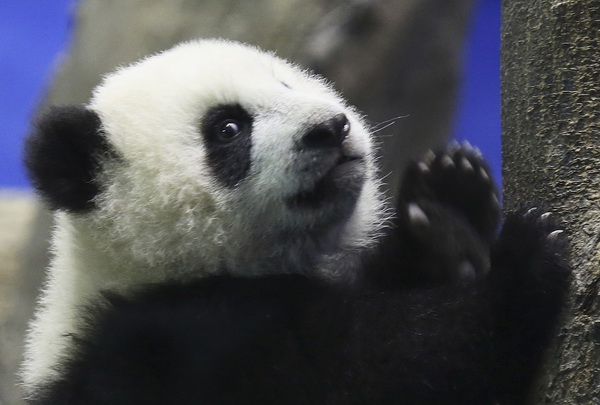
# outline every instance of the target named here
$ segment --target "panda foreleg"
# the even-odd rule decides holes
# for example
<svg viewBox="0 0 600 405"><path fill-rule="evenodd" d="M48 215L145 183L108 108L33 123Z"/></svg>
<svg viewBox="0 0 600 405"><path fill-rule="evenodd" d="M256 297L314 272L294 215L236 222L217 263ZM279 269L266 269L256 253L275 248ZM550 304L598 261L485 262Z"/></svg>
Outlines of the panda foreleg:
<svg viewBox="0 0 600 405"><path fill-rule="evenodd" d="M570 272L567 257L567 241L565 235L548 215L536 210L509 214L498 239L493 245L490 273L480 279L402 292L371 292L356 298L354 315L355 331L350 340L354 349L346 352L356 353L371 378L363 385L371 388L375 396L385 392L396 400L408 400L413 404L458 404L525 403L528 389L539 365L543 351L552 337L569 282Z"/></svg>
<svg viewBox="0 0 600 405"><path fill-rule="evenodd" d="M570 278L570 270L568 256L568 242L565 232L560 229L550 215L538 209L530 209L511 214L507 217L500 235L492 250L492 267L487 281L493 305L495 327L494 331L496 375L503 395L515 404L523 396L542 354L543 349L555 333L555 325L566 295Z"/></svg>

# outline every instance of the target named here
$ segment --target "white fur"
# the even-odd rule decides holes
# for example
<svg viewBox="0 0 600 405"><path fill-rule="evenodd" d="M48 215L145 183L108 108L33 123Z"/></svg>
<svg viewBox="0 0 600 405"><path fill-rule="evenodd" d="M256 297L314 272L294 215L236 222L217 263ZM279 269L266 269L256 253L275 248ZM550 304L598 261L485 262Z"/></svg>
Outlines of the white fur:
<svg viewBox="0 0 600 405"><path fill-rule="evenodd" d="M22 377L28 391L55 375L53 367L70 343L64 334L77 332L82 306L88 304L103 290L125 292L142 284L201 277L225 268L248 276L267 271L263 265L274 257L283 258L281 271L302 271L302 266L286 265L285 258L301 258L307 245L300 233L318 223L318 214L290 212L281 201L313 185L304 183L294 152L294 143L311 127L341 112L347 115L352 129L345 142L348 148L365 157L367 169L366 181L353 214L337 232L337 249L325 253L320 260L322 276L340 277L327 266L348 252L359 251L372 245L386 217L374 168L370 135L358 114L324 81L272 55L241 44L217 40L186 43L108 75L95 91L89 107L99 114L107 139L120 158L105 160L100 181L103 190L96 200L97 209L85 214L57 213L53 242L54 257L38 311L29 333ZM247 178L235 189L224 188L209 174L200 133L201 118L210 107L225 103L239 103L253 115L252 162ZM281 230L297 230L299 239L281 247L277 242ZM350 254L351 259L336 269L351 272L357 264Z"/></svg>

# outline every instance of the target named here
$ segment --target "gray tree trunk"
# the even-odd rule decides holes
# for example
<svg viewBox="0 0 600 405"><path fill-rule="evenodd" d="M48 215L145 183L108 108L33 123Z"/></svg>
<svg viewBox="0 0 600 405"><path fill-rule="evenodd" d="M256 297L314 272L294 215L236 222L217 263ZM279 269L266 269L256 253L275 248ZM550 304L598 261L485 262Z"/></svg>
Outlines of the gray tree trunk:
<svg viewBox="0 0 600 405"><path fill-rule="evenodd" d="M516 208L522 201L542 203L563 218L572 244L572 261L575 274L569 302L555 344L549 352L536 388L532 394L531 404L600 404L600 0L503 0L502 66L503 167L505 204L507 211Z"/></svg>

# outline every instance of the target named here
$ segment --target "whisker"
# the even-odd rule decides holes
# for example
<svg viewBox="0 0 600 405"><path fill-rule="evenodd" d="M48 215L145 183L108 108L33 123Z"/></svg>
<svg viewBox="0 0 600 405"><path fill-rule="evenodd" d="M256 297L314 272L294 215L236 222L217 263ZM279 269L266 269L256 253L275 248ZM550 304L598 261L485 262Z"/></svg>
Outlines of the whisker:
<svg viewBox="0 0 600 405"><path fill-rule="evenodd" d="M407 118L410 116L408 115L402 115L394 117L391 118L378 123L372 126L372 131L374 131L375 132L388 127L389 126L395 124L396 120L401 119Z"/></svg>
<svg viewBox="0 0 600 405"><path fill-rule="evenodd" d="M382 175L380 180L383 182L385 182L387 178L391 176L392 174L391 170L390 172L386 173L388 174Z"/></svg>
<svg viewBox="0 0 600 405"><path fill-rule="evenodd" d="M396 122L397 121L392 121L381 127L374 127L371 131L373 134L384 130L389 127L395 124ZM377 124L380 125L382 124Z"/></svg>

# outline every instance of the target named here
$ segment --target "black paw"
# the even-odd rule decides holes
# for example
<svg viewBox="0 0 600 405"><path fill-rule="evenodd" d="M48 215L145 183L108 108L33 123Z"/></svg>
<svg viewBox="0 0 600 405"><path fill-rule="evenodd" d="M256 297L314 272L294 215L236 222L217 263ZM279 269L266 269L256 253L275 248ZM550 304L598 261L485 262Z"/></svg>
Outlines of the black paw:
<svg viewBox="0 0 600 405"><path fill-rule="evenodd" d="M509 277L515 282L523 283L533 289L542 290L548 293L559 293L567 286L571 270L569 265L568 240L566 233L562 228L553 214L537 208L531 208L518 211L507 216L498 240L493 250L492 262L496 272L502 272L504 277Z"/></svg>
<svg viewBox="0 0 600 405"><path fill-rule="evenodd" d="M516 398L525 398L531 379L535 374L544 349L552 337L556 335L557 320L564 304L570 280L570 270L568 258L568 242L566 233L560 226L555 216L543 210L534 208L518 211L507 216L498 240L493 246L492 267L486 284L489 288L486 292L486 297L490 301L493 314L495 331L491 335L494 342L496 357L493 361L497 369L496 376L501 397L505 398L506 403L514 403Z"/></svg>
<svg viewBox="0 0 600 405"><path fill-rule="evenodd" d="M498 192L491 176L489 168L478 149L465 142L461 144L454 142L438 152L429 151L422 160L413 163L408 167L400 189L399 204L408 204L412 202L422 204L427 201L441 205L467 221L485 242L491 242L495 235L500 220L500 206L498 198Z"/></svg>

